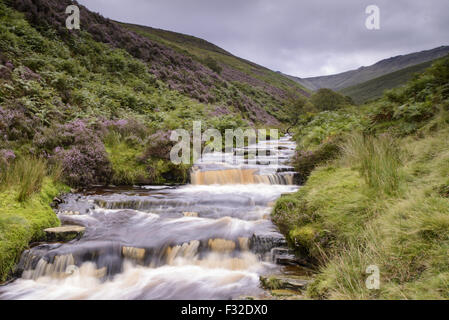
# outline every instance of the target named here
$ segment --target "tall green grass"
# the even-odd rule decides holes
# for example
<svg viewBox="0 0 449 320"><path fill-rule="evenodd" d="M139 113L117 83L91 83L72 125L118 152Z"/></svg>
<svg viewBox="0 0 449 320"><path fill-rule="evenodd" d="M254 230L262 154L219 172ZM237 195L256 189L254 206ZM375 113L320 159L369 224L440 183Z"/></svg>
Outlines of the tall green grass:
<svg viewBox="0 0 449 320"><path fill-rule="evenodd" d="M394 138L387 134L383 134L379 136L368 136L358 133L348 136L346 143L342 145L343 159L351 166L357 168L369 186L373 189L389 195L397 194L399 190L401 178L400 168L402 164L400 148Z"/></svg>
<svg viewBox="0 0 449 320"><path fill-rule="evenodd" d="M0 173L0 190L6 190L4 189L14 190L17 194L17 201L22 202L26 201L31 195L40 191L44 180L48 173L47 166L47 162L43 159L32 156L27 156L16 159L11 165L3 164ZM56 177L58 175L59 170L52 170Z"/></svg>

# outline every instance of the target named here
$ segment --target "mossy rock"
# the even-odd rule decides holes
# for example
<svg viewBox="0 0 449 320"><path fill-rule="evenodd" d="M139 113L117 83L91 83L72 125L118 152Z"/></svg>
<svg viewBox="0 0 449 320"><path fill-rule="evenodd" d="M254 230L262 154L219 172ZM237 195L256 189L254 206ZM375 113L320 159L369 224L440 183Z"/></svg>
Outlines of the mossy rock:
<svg viewBox="0 0 449 320"><path fill-rule="evenodd" d="M289 239L292 241L290 242L295 244L295 246L304 247L308 248L312 246L315 238L318 233L316 229L316 228L311 225L307 225L305 226L297 227L290 231L289 234Z"/></svg>

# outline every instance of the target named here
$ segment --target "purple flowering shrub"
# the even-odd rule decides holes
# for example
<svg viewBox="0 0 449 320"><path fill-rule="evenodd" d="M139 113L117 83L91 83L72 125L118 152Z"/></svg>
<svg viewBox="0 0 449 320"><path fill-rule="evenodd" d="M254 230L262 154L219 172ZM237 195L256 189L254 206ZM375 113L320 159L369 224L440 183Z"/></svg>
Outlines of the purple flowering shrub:
<svg viewBox="0 0 449 320"><path fill-rule="evenodd" d="M170 160L170 152L172 148L176 143L170 140L171 131L164 131L160 130L155 133L148 138L147 144L144 153L141 158L144 163L147 159L154 158L166 160Z"/></svg>
<svg viewBox="0 0 449 320"><path fill-rule="evenodd" d="M35 137L34 142L35 146L49 154L51 162L59 162L62 167L62 178L68 184L74 186L85 186L93 184L100 184L109 182L111 174L111 167L106 150L100 138L100 134L89 126L86 120L78 120L80 119L64 124L57 124L49 128L45 128Z"/></svg>
<svg viewBox="0 0 449 320"><path fill-rule="evenodd" d="M67 148L73 145L79 145L88 144L98 139L97 135L89 128L85 120L76 120L65 124L56 124L50 127L44 127L34 138L33 143L39 148L51 153L57 147Z"/></svg>
<svg viewBox="0 0 449 320"><path fill-rule="evenodd" d="M18 106L14 109L8 108L4 108L0 106L0 137L3 141L14 140L23 140L32 139L40 122L37 118L31 115L26 115L24 109Z"/></svg>
<svg viewBox="0 0 449 320"><path fill-rule="evenodd" d="M90 144L76 145L66 150L62 148L56 148L54 158L61 162L63 173L63 178L68 185L77 186L87 186L95 184L103 184L108 183L112 173L112 169L105 149L102 143L98 141L96 141Z"/></svg>
<svg viewBox="0 0 449 320"><path fill-rule="evenodd" d="M16 156L14 152L14 151L7 149L1 149L0 152L0 171L3 171L15 160ZM0 172L0 176L3 175L4 172Z"/></svg>

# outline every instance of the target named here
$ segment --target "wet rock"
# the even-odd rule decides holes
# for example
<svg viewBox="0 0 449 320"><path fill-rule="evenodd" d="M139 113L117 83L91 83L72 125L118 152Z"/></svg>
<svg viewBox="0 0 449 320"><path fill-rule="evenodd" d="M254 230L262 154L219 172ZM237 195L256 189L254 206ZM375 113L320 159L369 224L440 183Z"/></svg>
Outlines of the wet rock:
<svg viewBox="0 0 449 320"><path fill-rule="evenodd" d="M183 212L183 215L186 217L199 217L199 214L196 212Z"/></svg>
<svg viewBox="0 0 449 320"><path fill-rule="evenodd" d="M231 240L221 239L211 239L208 241L208 245L211 250L215 252L228 253L234 251L236 247L236 243L235 242Z"/></svg>
<svg viewBox="0 0 449 320"><path fill-rule="evenodd" d="M238 241L240 250L244 251L248 251L249 249L249 240L248 238L240 237L239 236Z"/></svg>
<svg viewBox="0 0 449 320"><path fill-rule="evenodd" d="M45 229L44 231L46 235L46 240L49 241L62 242L66 242L70 241L74 239L81 238L84 233L86 228L81 226L71 225L67 225L65 226Z"/></svg>
<svg viewBox="0 0 449 320"><path fill-rule="evenodd" d="M283 235L277 232L272 231L274 232L258 233L254 234L250 239L249 246L252 251L256 253L260 253L261 254L269 252L274 248L279 247L286 247L287 243Z"/></svg>
<svg viewBox="0 0 449 320"><path fill-rule="evenodd" d="M280 290L271 290L271 300L275 299L278 300L302 300L304 299L304 295L303 297L302 293L290 290L282 289L278 289Z"/></svg>
<svg viewBox="0 0 449 320"><path fill-rule="evenodd" d="M59 206L59 205L63 203L63 200L59 199L61 198L55 197L54 196L52 203L50 205L53 209L57 209Z"/></svg>
<svg viewBox="0 0 449 320"><path fill-rule="evenodd" d="M309 266L309 262L305 258L298 256L294 254L294 251L290 250L287 248L281 247L283 248L272 248L271 253L272 261L277 264L285 266Z"/></svg>
<svg viewBox="0 0 449 320"><path fill-rule="evenodd" d="M129 259L142 261L143 259L144 261L145 253L146 253L145 249L141 248L129 247L122 247L122 253L124 257Z"/></svg>
<svg viewBox="0 0 449 320"><path fill-rule="evenodd" d="M272 254L272 259L274 263L282 265L297 265L299 264L296 257L289 249L285 248L273 248L271 252Z"/></svg>
<svg viewBox="0 0 449 320"><path fill-rule="evenodd" d="M276 255L273 260L274 263L281 265L301 265L303 264L300 259L299 259L293 254L279 254L281 255Z"/></svg>
<svg viewBox="0 0 449 320"><path fill-rule="evenodd" d="M294 173L294 167L288 166L284 166L282 167L278 167L276 170L276 172L280 173L283 172L290 172Z"/></svg>
<svg viewBox="0 0 449 320"><path fill-rule="evenodd" d="M54 203L61 204L63 202L60 198L56 197L54 197L53 200Z"/></svg>
<svg viewBox="0 0 449 320"><path fill-rule="evenodd" d="M268 276L260 276L260 282L262 287L266 289L273 290L283 290L302 291L307 290L308 280L301 279L297 277L290 277L282 275L270 275Z"/></svg>
<svg viewBox="0 0 449 320"><path fill-rule="evenodd" d="M80 212L76 211L64 211L60 214L65 215L71 216L76 215L80 215Z"/></svg>

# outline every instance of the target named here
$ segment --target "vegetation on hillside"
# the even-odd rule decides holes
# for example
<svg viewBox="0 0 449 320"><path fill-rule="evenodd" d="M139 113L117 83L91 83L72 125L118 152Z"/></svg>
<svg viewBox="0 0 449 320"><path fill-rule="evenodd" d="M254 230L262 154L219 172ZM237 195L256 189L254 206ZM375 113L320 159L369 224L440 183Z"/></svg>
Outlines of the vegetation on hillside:
<svg viewBox="0 0 449 320"><path fill-rule="evenodd" d="M416 75L422 73L426 69L432 65L432 61L428 61L420 64L405 68L371 80L340 90L341 93L352 98L355 103L360 104L382 97L384 91L404 85Z"/></svg>
<svg viewBox="0 0 449 320"><path fill-rule="evenodd" d="M306 183L297 193L283 197L275 204L273 219L298 253L317 265L319 269L307 292L310 297L324 299L449 299L449 272L447 258L449 247L449 200L448 196L449 166L449 57L434 63L432 67L403 87L389 91L380 100L359 109L346 107L331 112L327 111L305 118L297 128L295 136L300 147L294 163L298 171L310 174ZM368 275L366 270L369 265L378 265L380 272L380 290L368 290L365 284Z"/></svg>
<svg viewBox="0 0 449 320"><path fill-rule="evenodd" d="M313 93L311 97L310 96L310 101L317 111L324 111L335 110L340 108L346 105L352 104L352 100L348 97L344 97L344 96L330 89L322 88Z"/></svg>
<svg viewBox="0 0 449 320"><path fill-rule="evenodd" d="M271 115L283 122L288 120L288 115L284 112L286 105L291 97L300 98L309 95L308 91L303 87L297 83L277 73L256 64L234 56L228 52L204 40L178 33L142 26L127 24L122 24L123 26L152 41L170 47L178 53L189 57L220 75L221 78L237 88L241 92L252 99L257 105L261 106ZM245 103L245 98L239 103ZM238 101L235 102L239 105Z"/></svg>

